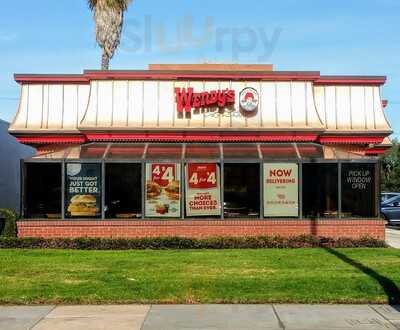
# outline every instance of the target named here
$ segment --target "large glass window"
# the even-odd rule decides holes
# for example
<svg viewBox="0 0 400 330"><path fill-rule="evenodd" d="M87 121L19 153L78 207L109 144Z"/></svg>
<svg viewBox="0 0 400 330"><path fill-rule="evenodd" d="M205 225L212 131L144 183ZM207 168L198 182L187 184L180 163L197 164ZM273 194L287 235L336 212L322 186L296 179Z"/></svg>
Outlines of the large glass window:
<svg viewBox="0 0 400 330"><path fill-rule="evenodd" d="M224 163L224 216L228 218L237 217L259 217L260 213L260 164L238 164Z"/></svg>
<svg viewBox="0 0 400 330"><path fill-rule="evenodd" d="M137 218L141 217L142 211L142 185L141 164L119 163L111 163L106 164L105 177L105 202L106 218Z"/></svg>
<svg viewBox="0 0 400 330"><path fill-rule="evenodd" d="M373 158L351 153L344 148L305 143L95 143L58 148L52 153L41 153L26 161L24 169L25 173L23 205L25 218L60 218L63 213L67 219L101 218L104 214L106 219L123 218L131 219L140 218L196 218L203 217L219 219L223 217L230 218L285 218L302 216L306 218L371 218L379 215L377 165ZM62 161L65 165L65 178L62 177Z"/></svg>
<svg viewBox="0 0 400 330"><path fill-rule="evenodd" d="M101 165L100 163L66 163L65 188L65 214L67 218L101 218L102 193L102 188Z"/></svg>
<svg viewBox="0 0 400 330"><path fill-rule="evenodd" d="M303 198L303 216L307 218L313 218L338 217L338 164L310 163L304 163L303 166L302 194Z"/></svg>
<svg viewBox="0 0 400 330"><path fill-rule="evenodd" d="M62 197L61 186L61 163L25 163L25 206L24 213L26 218L61 218L61 201Z"/></svg>
<svg viewBox="0 0 400 330"><path fill-rule="evenodd" d="M375 164L342 164L341 176L342 184L342 213L343 217L376 217L376 200L375 169Z"/></svg>

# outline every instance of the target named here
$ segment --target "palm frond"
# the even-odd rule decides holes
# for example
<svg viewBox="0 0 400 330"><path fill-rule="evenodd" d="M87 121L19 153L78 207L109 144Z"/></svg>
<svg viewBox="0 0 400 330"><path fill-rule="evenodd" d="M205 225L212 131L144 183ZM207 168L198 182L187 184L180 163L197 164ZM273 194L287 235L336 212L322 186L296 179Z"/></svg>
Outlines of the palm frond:
<svg viewBox="0 0 400 330"><path fill-rule="evenodd" d="M106 7L118 10L126 11L129 5L132 1L133 0L88 0L88 5L91 10L95 10L98 8L104 8Z"/></svg>

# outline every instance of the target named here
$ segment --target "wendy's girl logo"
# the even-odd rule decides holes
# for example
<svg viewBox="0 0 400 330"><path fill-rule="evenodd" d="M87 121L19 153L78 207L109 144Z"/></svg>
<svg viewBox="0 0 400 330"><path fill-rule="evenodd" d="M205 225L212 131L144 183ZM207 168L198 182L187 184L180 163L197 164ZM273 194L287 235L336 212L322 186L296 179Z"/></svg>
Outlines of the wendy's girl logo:
<svg viewBox="0 0 400 330"><path fill-rule="evenodd" d="M247 112L251 112L255 111L258 107L259 103L259 96L257 91L253 88L244 88L240 94L240 105L241 109Z"/></svg>

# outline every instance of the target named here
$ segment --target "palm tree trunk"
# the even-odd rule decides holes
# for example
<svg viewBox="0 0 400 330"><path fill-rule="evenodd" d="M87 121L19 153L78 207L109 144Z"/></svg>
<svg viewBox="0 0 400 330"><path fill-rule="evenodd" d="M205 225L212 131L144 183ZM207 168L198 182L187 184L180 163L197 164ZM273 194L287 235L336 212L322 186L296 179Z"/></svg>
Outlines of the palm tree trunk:
<svg viewBox="0 0 400 330"><path fill-rule="evenodd" d="M101 64L102 68L102 70L109 70L109 63L110 59L106 52L104 51L103 51Z"/></svg>

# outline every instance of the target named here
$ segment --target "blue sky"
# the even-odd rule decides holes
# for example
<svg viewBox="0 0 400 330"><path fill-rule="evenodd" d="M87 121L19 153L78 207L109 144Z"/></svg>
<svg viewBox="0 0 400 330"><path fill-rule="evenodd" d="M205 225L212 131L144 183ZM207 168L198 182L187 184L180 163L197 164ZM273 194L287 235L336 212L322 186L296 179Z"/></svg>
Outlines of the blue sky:
<svg viewBox="0 0 400 330"><path fill-rule="evenodd" d="M273 63L276 70L314 70L326 74L386 75L389 79L383 90L383 97L389 99L389 107L385 110L395 132L400 138L400 24L400 0L394 0L285 0L273 1L203 0L134 0L126 16L126 25L121 46L111 63L111 69L144 69L148 63L200 63L204 62L221 63ZM79 73L86 69L99 69L100 52L95 41L93 20L85 0L46 0L34 1L24 0L3 2L0 16L0 118L11 121L16 110L19 94L19 87L13 80L13 73ZM190 26L194 27L190 38Z"/></svg>

